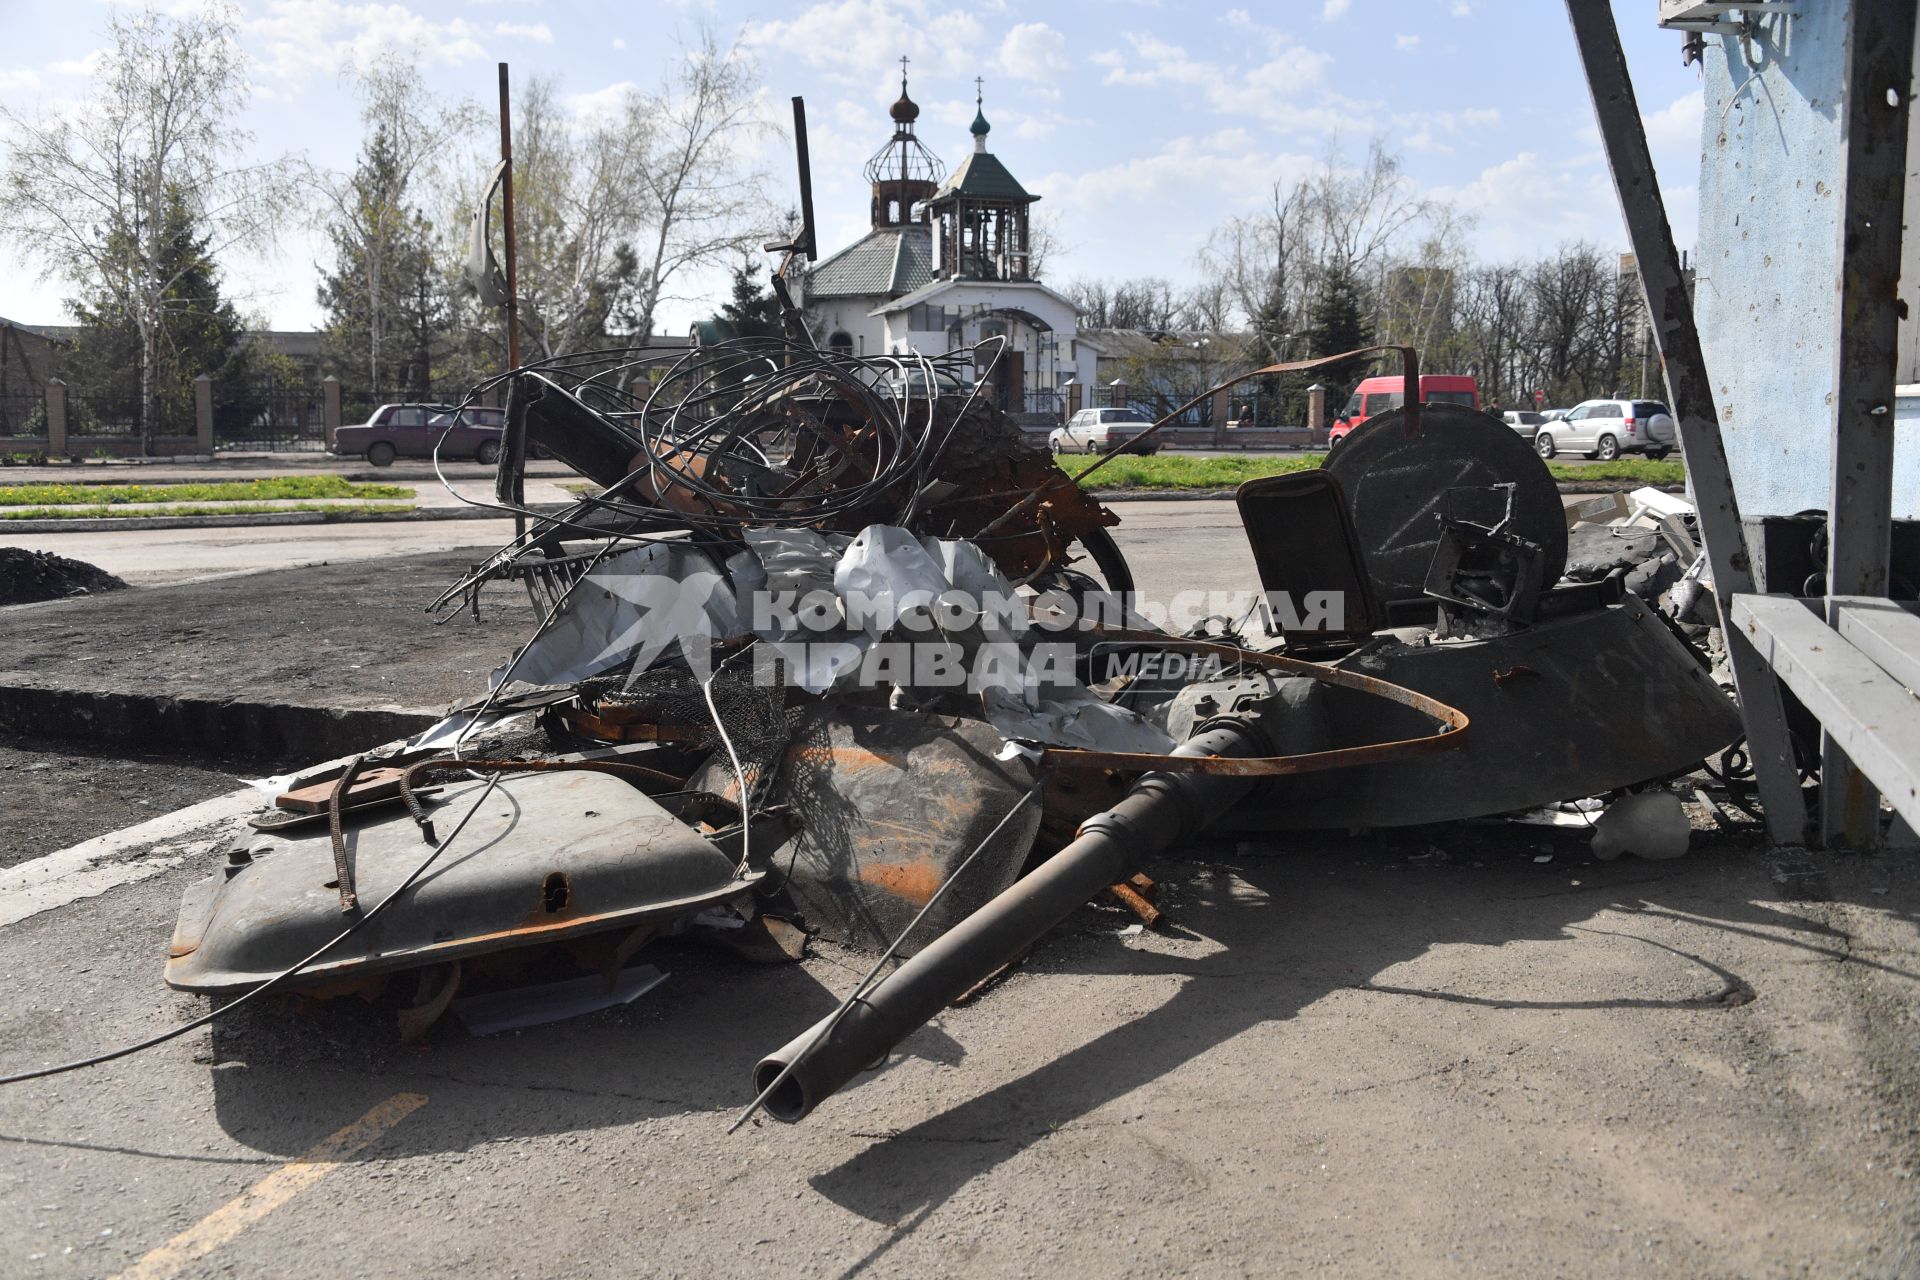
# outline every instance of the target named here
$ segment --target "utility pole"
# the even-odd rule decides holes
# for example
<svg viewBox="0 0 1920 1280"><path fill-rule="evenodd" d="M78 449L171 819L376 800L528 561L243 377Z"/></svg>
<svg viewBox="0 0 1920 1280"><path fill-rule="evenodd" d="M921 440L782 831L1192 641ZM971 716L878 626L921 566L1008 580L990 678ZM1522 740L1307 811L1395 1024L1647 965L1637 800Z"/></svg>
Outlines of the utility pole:
<svg viewBox="0 0 1920 1280"><path fill-rule="evenodd" d="M520 340L517 316L517 280L509 82L509 65L503 61L498 64L498 72L503 231L507 296L505 307L509 369L518 369L521 363ZM526 527L525 516L519 508L524 506L524 495L516 492L515 532L516 540L524 538ZM516 473L523 471L524 462L516 465Z"/></svg>
<svg viewBox="0 0 1920 1280"><path fill-rule="evenodd" d="M503 171L503 228L507 293L506 308L509 368L518 368L521 362L517 314L517 283L510 105L508 64L502 61L498 66L500 137L500 154Z"/></svg>

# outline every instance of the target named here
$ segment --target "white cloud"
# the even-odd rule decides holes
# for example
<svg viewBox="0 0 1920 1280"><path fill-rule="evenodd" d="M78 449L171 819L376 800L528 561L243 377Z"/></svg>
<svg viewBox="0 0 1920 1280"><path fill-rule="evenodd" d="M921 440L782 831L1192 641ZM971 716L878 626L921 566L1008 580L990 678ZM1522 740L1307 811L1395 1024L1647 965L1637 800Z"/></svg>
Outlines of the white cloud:
<svg viewBox="0 0 1920 1280"><path fill-rule="evenodd" d="M565 105L575 117L584 121L597 121L612 117L625 101L629 94L637 92L637 86L632 81L620 81L598 90L566 95Z"/></svg>
<svg viewBox="0 0 1920 1280"><path fill-rule="evenodd" d="M45 70L49 75L63 76L88 77L94 75L100 68L107 56L107 50L97 47L79 59L56 60L46 65Z"/></svg>
<svg viewBox="0 0 1920 1280"><path fill-rule="evenodd" d="M878 68L890 68L903 53L912 59L914 66L940 75L975 75L986 31L972 14L960 11L933 12L927 0L900 0L899 4L878 0L822 0L789 19L746 24L742 40L749 48L794 58L844 84L871 84Z"/></svg>
<svg viewBox="0 0 1920 1280"><path fill-rule="evenodd" d="M1421 38L1418 34L1396 34L1395 39L1395 48L1401 50L1408 50L1416 48L1420 44Z"/></svg>
<svg viewBox="0 0 1920 1280"><path fill-rule="evenodd" d="M1450 16L1457 18L1463 18L1471 16L1471 6L1468 0L1455 0L1450 9Z"/></svg>
<svg viewBox="0 0 1920 1280"><path fill-rule="evenodd" d="M546 23L542 22L530 24L506 22L497 22L493 28L493 34L502 37L528 40L542 44L553 44L555 38L553 33Z"/></svg>
<svg viewBox="0 0 1920 1280"><path fill-rule="evenodd" d="M626 40L622 37L615 37L611 42L613 48L617 50L624 50L626 47Z"/></svg>
<svg viewBox="0 0 1920 1280"><path fill-rule="evenodd" d="M41 83L40 76L35 71L25 68L0 71L0 92L31 90L39 87Z"/></svg>
<svg viewBox="0 0 1920 1280"><path fill-rule="evenodd" d="M1137 58L1120 58L1105 77L1105 84L1144 88L1182 87L1200 96L1213 111L1231 117L1250 117L1269 127L1284 127L1290 131L1326 129L1338 132L1365 131L1367 114L1329 89L1326 73L1333 63L1332 56L1291 43L1281 32L1261 27L1271 58L1260 66L1232 65L1194 57L1184 48L1151 35L1126 34Z"/></svg>
<svg viewBox="0 0 1920 1280"><path fill-rule="evenodd" d="M1467 108L1459 111L1430 111L1395 115L1392 122L1400 143L1407 151L1443 155L1454 155L1455 148L1447 139L1466 133L1484 134L1501 123L1501 112L1495 108Z"/></svg>
<svg viewBox="0 0 1920 1280"><path fill-rule="evenodd" d="M1697 151L1701 136L1704 107L1703 92L1692 91L1677 99L1661 110L1642 116L1649 147L1657 152L1663 148Z"/></svg>
<svg viewBox="0 0 1920 1280"><path fill-rule="evenodd" d="M1332 22L1344 16L1350 8L1351 0L1324 0L1321 15L1321 22Z"/></svg>
<svg viewBox="0 0 1920 1280"><path fill-rule="evenodd" d="M1232 128L1210 134L1175 137L1153 153L1131 157L1119 163L1076 175L1060 172L1045 176L1031 187L1068 210L1102 212L1123 206L1162 206L1166 192L1219 194L1223 206L1266 192L1276 179L1304 174L1314 163L1307 157L1280 153L1256 139L1249 130Z"/></svg>
<svg viewBox="0 0 1920 1280"><path fill-rule="evenodd" d="M997 63L1000 69L1017 78L1039 81L1051 80L1071 70L1071 65L1066 56L1067 41L1062 33L1042 22L1017 24L1008 31L999 48Z"/></svg>
<svg viewBox="0 0 1920 1280"><path fill-rule="evenodd" d="M401 51L420 63L455 65L484 58L483 30L458 17L443 23L428 19L401 4L376 3L350 4L334 0L271 0L265 16L243 21L248 45L260 61L254 80L266 96L288 96L301 90L316 74L330 76L348 67L364 67L385 52Z"/></svg>

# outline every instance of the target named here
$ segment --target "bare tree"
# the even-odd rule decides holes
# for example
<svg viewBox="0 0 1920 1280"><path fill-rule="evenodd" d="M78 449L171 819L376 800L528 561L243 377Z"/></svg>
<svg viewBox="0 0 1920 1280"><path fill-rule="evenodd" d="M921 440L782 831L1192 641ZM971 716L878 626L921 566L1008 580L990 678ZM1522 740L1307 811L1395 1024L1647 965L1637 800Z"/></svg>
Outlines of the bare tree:
<svg viewBox="0 0 1920 1280"><path fill-rule="evenodd" d="M1066 286L1067 295L1081 312L1085 327L1135 329L1158 332L1190 327L1191 311L1188 296L1165 279L1157 277L1143 277L1134 279L1115 281L1075 279Z"/></svg>
<svg viewBox="0 0 1920 1280"><path fill-rule="evenodd" d="M629 127L638 127L637 114L645 112L653 144L642 174L645 219L649 225L629 318L636 333L650 335L658 305L669 298L672 281L683 272L727 259L764 237L777 219L766 197L764 176L745 167L745 146L766 129L755 114L757 74L740 43L721 49L711 30L703 27L695 44L684 52L670 84L655 101L629 103Z"/></svg>
<svg viewBox="0 0 1920 1280"><path fill-rule="evenodd" d="M517 103L514 125L516 220L520 320L526 336L544 358L574 350L605 334L610 315L633 284L637 266L631 243L641 228L642 195L649 137L637 92L631 92L613 119L577 124L558 103L556 83L549 77L531 80Z"/></svg>
<svg viewBox="0 0 1920 1280"><path fill-rule="evenodd" d="M1223 291L1244 321L1255 328L1271 327L1277 318L1303 315L1306 295L1317 270L1314 192L1306 181L1289 185L1277 179L1270 191L1269 207L1258 215L1234 219L1214 231L1198 255L1197 264L1210 286ZM1277 344L1280 333L1260 334L1270 347Z"/></svg>
<svg viewBox="0 0 1920 1280"><path fill-rule="evenodd" d="M235 41L236 13L218 4L199 14L175 18L150 10L108 18L109 50L83 103L71 113L30 119L0 107L0 122L8 126L4 175L0 177L0 229L22 252L40 259L45 273L110 300L134 320L140 334L140 426L149 449L157 429L155 376L168 322L166 299L179 270L162 250L170 202L179 202L189 225L206 236L209 258L237 247L264 247L293 201L292 165L284 160L254 162L244 156L251 137L234 123L249 94L245 60Z"/></svg>
<svg viewBox="0 0 1920 1280"><path fill-rule="evenodd" d="M1381 342L1416 346L1437 360L1436 368L1456 362L1459 354L1450 350L1458 328L1459 290L1470 261L1464 238L1473 220L1450 205L1429 205L1419 239L1405 254L1394 250L1381 259L1380 277L1375 290L1376 309L1375 318L1376 339Z"/></svg>
<svg viewBox="0 0 1920 1280"><path fill-rule="evenodd" d="M1437 211L1434 203L1414 195L1410 180L1402 173L1398 157L1386 150L1384 143L1377 138L1370 143L1367 158L1359 170L1350 171L1340 168L1337 142L1332 143L1320 169L1309 182L1313 210L1323 238L1323 263L1328 270L1344 270L1364 279L1400 238Z"/></svg>
<svg viewBox="0 0 1920 1280"><path fill-rule="evenodd" d="M703 29L697 43L683 53L668 83L657 95L630 88L610 111L594 119L575 119L561 106L553 79L535 79L520 96L514 126L518 280L522 334L543 357L583 349L626 329L644 341L679 277L755 246L779 220L760 175L748 163L749 145L765 127L757 115L755 69L737 47L724 49ZM476 192L463 203L460 215L469 217Z"/></svg>
<svg viewBox="0 0 1920 1280"><path fill-rule="evenodd" d="M1041 280L1045 263L1072 249L1062 233L1060 216L1052 210L1035 211L1030 214L1028 251L1028 273L1033 280Z"/></svg>
<svg viewBox="0 0 1920 1280"><path fill-rule="evenodd" d="M1539 371L1546 390L1556 397L1582 399L1607 392L1617 379L1619 366L1621 291L1618 272L1609 256L1586 243L1563 244L1554 256L1534 263L1527 277Z"/></svg>

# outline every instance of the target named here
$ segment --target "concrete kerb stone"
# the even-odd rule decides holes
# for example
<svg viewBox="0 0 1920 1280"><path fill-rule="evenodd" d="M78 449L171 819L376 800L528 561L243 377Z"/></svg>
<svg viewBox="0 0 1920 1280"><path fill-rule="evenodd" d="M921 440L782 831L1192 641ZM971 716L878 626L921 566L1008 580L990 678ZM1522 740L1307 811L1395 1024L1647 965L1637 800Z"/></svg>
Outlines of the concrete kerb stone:
<svg viewBox="0 0 1920 1280"><path fill-rule="evenodd" d="M0 520L0 541L9 532L20 534L127 531L169 529L263 527L322 524L504 519L512 514L486 508L451 506L391 512L319 511L264 512L257 514L225 516L165 516L110 518ZM535 505L529 509L541 514L556 514L568 508L561 505Z"/></svg>
<svg viewBox="0 0 1920 1280"><path fill-rule="evenodd" d="M0 676L0 731L34 738L76 740L128 750L173 752L215 759L256 759L271 761L348 754L369 749L370 744L414 735L443 719L441 711L406 707L344 708L235 699L213 699L46 687L14 683Z"/></svg>

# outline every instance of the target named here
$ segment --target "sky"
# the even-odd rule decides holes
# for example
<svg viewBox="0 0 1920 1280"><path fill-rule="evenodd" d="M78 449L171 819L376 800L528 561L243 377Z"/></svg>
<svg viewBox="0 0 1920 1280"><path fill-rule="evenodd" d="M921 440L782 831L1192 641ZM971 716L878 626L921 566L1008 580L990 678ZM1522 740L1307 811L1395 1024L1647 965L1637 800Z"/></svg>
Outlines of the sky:
<svg viewBox="0 0 1920 1280"><path fill-rule="evenodd" d="M923 141L951 169L968 152L979 76L993 151L1040 201L1062 246L1044 273L1057 286L1076 277L1196 279L1195 254L1216 226L1263 206L1275 181L1292 182L1336 150L1355 163L1375 136L1397 151L1417 188L1474 216L1468 244L1482 261L1535 256L1571 239L1624 250L1625 237L1563 6L1550 0L1304 0L1203 4L1166 0L949 4L926 0L602 2L598 0L245 0L238 7L253 89L241 122L260 157L293 153L324 169L350 170L360 142L356 100L342 71L392 48L405 52L427 90L495 108L496 61L510 61L514 80L556 75L563 98L584 117L631 85L661 84L678 45L707 24L757 60L766 119L790 120L789 97L806 97L821 255L847 245L868 228L864 161L886 141L904 54ZM1696 68L1682 68L1679 34L1657 29L1653 0L1613 3L1676 237L1684 249L1695 240L1702 93ZM21 114L57 110L85 93L110 10L96 1L0 0L0 103ZM276 329L307 329L323 323L314 288L326 241L308 222L290 218L274 251L224 262L225 283L249 317ZM26 246L0 239L0 316L29 323L65 323L66 282L43 279ZM724 269L682 284L656 327L671 333L712 312L725 294ZM794 205L791 146L772 138L760 156L779 206Z"/></svg>

